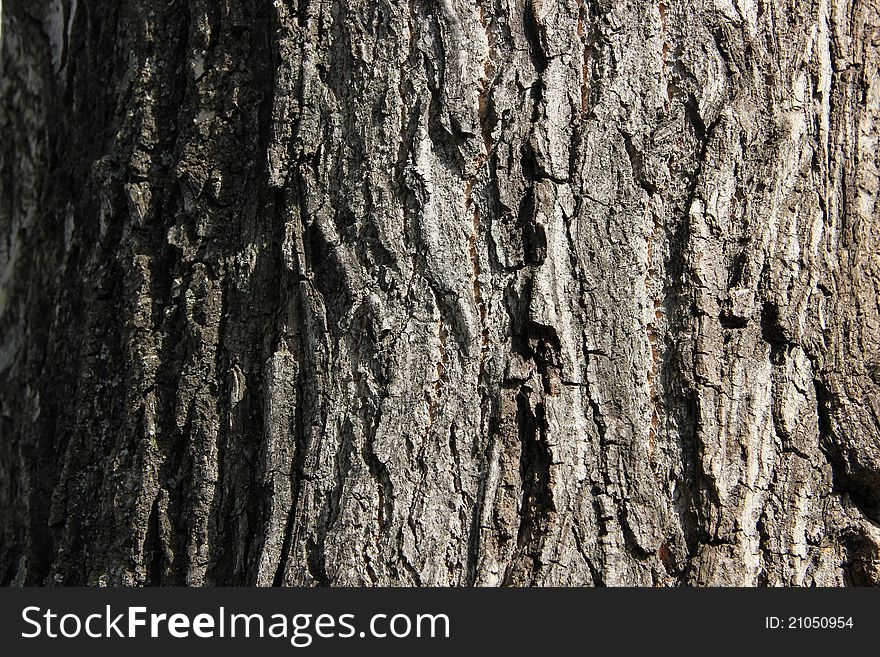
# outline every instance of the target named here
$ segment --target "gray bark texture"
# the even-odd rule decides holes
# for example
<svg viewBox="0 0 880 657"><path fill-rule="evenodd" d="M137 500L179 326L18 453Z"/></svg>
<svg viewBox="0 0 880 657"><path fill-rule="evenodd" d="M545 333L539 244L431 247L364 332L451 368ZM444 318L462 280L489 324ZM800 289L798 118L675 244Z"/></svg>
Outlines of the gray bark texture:
<svg viewBox="0 0 880 657"><path fill-rule="evenodd" d="M876 585L880 577L880 0L3 0L0 95L0 581L7 584L87 585Z"/></svg>

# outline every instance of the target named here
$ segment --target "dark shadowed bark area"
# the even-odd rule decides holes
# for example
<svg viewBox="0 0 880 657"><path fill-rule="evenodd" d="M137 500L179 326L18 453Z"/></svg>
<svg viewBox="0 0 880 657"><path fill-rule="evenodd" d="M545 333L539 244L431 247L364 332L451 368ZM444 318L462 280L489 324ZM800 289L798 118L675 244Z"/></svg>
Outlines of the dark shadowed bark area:
<svg viewBox="0 0 880 657"><path fill-rule="evenodd" d="M7 584L370 585L860 585L880 583L880 0L3 0L0 71L0 582Z"/></svg>

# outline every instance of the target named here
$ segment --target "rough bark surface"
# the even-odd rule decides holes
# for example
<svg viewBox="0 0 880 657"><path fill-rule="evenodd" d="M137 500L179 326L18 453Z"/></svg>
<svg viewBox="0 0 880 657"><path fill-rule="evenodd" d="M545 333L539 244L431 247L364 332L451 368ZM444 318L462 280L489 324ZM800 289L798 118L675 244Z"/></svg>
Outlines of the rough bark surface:
<svg viewBox="0 0 880 657"><path fill-rule="evenodd" d="M835 585L880 583L880 154L880 1L871 0L3 0L0 84L0 581L7 584L460 585Z"/></svg>

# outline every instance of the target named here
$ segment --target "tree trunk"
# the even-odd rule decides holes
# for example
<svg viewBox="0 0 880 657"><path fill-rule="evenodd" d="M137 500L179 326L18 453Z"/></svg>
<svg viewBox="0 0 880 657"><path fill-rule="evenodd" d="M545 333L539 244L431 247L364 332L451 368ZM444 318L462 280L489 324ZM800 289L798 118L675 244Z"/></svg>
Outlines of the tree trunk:
<svg viewBox="0 0 880 657"><path fill-rule="evenodd" d="M880 583L880 154L880 0L87 0L3 0L0 102L0 581L7 584L372 585L835 585Z"/></svg>

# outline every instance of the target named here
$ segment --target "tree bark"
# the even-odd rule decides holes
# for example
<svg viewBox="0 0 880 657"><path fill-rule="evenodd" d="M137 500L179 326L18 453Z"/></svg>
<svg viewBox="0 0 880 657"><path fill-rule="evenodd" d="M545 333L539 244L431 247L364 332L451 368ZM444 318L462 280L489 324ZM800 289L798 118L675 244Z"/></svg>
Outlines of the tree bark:
<svg viewBox="0 0 880 657"><path fill-rule="evenodd" d="M880 1L839 0L4 0L0 40L0 581L7 584L212 585L859 585L880 583L880 207Z"/></svg>

